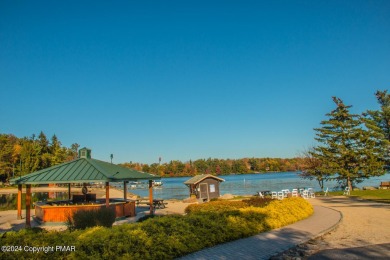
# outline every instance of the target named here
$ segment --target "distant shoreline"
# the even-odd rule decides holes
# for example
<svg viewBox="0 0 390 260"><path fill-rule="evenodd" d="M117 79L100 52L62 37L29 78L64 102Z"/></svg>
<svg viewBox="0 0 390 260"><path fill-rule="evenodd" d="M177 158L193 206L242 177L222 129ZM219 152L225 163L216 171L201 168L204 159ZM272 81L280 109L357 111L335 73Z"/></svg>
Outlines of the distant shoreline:
<svg viewBox="0 0 390 260"><path fill-rule="evenodd" d="M66 187L32 187L31 190L32 193L49 192L68 192L68 188ZM110 197L113 198L123 198L123 191L116 188L110 186ZM0 194L17 194L19 189L15 188L0 188ZM103 188L89 188L89 191L92 192L96 193L98 197L105 197L105 189ZM82 193L81 189L83 189L80 187L72 187L71 189L71 193ZM127 196L128 198L132 198L137 195L130 192L127 192ZM26 193L26 188L22 188L22 193Z"/></svg>

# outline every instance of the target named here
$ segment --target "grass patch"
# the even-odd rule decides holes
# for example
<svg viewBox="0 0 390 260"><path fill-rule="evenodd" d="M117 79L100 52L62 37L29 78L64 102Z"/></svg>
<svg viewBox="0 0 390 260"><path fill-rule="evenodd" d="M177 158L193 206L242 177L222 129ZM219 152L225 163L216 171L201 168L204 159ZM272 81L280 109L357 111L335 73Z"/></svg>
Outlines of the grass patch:
<svg viewBox="0 0 390 260"><path fill-rule="evenodd" d="M390 203L390 189L384 190L386 189L380 189L378 190L359 190L353 191L351 192L351 196L373 201L385 203Z"/></svg>
<svg viewBox="0 0 390 260"><path fill-rule="evenodd" d="M355 197L367 200L384 203L389 203L390 205L390 189L379 189L377 190L357 190L351 191L350 196L351 197ZM341 196L343 195L343 191L337 191L333 192L329 192L329 196Z"/></svg>

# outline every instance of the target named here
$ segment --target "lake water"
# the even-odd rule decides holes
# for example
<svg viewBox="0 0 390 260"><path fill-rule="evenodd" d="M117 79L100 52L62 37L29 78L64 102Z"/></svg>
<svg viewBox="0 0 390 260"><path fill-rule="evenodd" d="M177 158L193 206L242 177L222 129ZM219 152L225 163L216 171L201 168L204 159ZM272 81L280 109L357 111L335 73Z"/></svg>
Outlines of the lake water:
<svg viewBox="0 0 390 260"><path fill-rule="evenodd" d="M217 176L225 180L225 181L220 184L220 194L249 195L255 194L261 190L279 191L283 189L304 188L313 188L316 192L321 190L316 180L306 180L299 177L298 173L294 172L285 172L281 173L249 174L237 175ZM175 177L173 178L162 178L163 186L153 188L154 196L155 198L168 199L184 199L189 197L189 188L183 183L192 177ZM390 181L390 172L380 177L373 177L357 185L357 187L370 186L378 187L381 181ZM128 188L128 191L142 197L149 197L149 192L146 184L141 187L135 188ZM336 181L325 182L324 186L329 188L329 190L339 190L340 188ZM117 187L124 189L118 182Z"/></svg>

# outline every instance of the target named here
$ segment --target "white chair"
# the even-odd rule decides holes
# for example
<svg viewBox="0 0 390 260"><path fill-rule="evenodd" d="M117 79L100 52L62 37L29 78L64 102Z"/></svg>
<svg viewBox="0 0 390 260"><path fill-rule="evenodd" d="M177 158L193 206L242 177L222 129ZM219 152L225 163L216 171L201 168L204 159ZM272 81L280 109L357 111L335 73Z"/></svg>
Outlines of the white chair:
<svg viewBox="0 0 390 260"><path fill-rule="evenodd" d="M275 191L271 192L271 198L273 199L277 199L278 197L277 192L273 192Z"/></svg>
<svg viewBox="0 0 390 260"><path fill-rule="evenodd" d="M348 187L346 187L344 191L343 195L349 196L350 194L350 188Z"/></svg>
<svg viewBox="0 0 390 260"><path fill-rule="evenodd" d="M328 196L328 186L324 192L324 196Z"/></svg>
<svg viewBox="0 0 390 260"><path fill-rule="evenodd" d="M291 197L298 197L298 193L297 189L293 189L291 193Z"/></svg>
<svg viewBox="0 0 390 260"><path fill-rule="evenodd" d="M306 189L308 190L308 197L311 198L315 198L315 193L313 189L314 188L310 188Z"/></svg>
<svg viewBox="0 0 390 260"><path fill-rule="evenodd" d="M277 193L279 201L280 199L281 201L284 197L284 192L281 191Z"/></svg>
<svg viewBox="0 0 390 260"><path fill-rule="evenodd" d="M258 194L260 198L264 198L264 194L260 191L259 190Z"/></svg>
<svg viewBox="0 0 390 260"><path fill-rule="evenodd" d="M308 199L309 198L309 194L308 190L303 190L302 194L301 194L304 199Z"/></svg>

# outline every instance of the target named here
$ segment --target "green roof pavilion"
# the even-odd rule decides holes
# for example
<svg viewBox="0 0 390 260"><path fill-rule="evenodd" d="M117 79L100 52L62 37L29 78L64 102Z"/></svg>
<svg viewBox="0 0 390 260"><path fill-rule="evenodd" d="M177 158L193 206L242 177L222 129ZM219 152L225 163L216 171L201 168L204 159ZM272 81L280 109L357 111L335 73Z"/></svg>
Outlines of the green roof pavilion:
<svg viewBox="0 0 390 260"><path fill-rule="evenodd" d="M106 205L108 208L109 200L109 182L124 182L124 198L126 201L127 182L130 181L149 180L149 195L151 211L152 212L153 197L152 186L152 180L160 179L160 177L151 174L138 171L117 165L91 158L91 150L87 148L83 148L79 150L79 157L78 159L34 172L27 175L11 179L9 183L18 185L18 218L21 219L21 204L22 184L26 185L26 226L30 226L31 184L51 184L68 183L68 188L69 198L70 200L70 183L92 183L105 182L106 186Z"/></svg>

